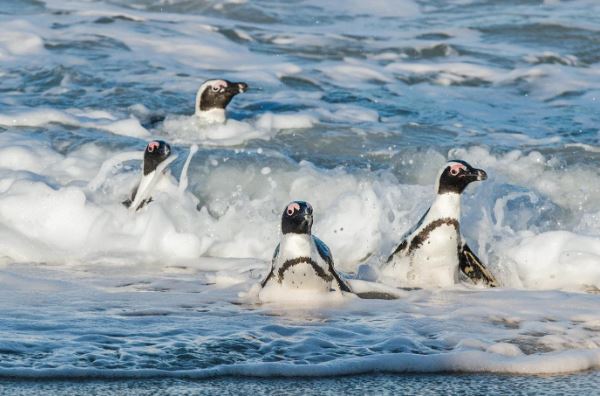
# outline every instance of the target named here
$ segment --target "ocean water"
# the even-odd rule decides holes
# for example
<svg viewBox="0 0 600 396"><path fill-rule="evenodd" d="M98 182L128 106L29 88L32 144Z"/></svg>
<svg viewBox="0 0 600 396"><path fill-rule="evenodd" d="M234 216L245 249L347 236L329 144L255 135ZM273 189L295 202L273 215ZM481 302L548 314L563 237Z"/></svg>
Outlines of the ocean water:
<svg viewBox="0 0 600 396"><path fill-rule="evenodd" d="M590 0L313 1L65 0L1 0L0 5L0 392L20 394L59 394L67 391L144 394L149 388L184 394L209 389L288 392L292 384L299 393L316 389L331 393L365 389L391 393L473 393L523 391L586 392L598 383L600 355L600 3ZM494 290L462 284L446 289L400 290L398 300L326 299L300 303L257 302L252 293L266 274L279 236L279 217L286 204L295 198L310 201L315 211L314 232L330 246L339 271L353 280L360 264L379 265L433 201L435 176L447 159L462 159L488 172L489 180L469 186L462 199L462 233L473 248L502 284ZM160 138L170 142L176 158L145 209L131 214L121 204L139 179L141 153L149 140ZM224 125L202 125L193 116L196 91L202 82L213 77L247 82L251 89L233 99Z"/></svg>

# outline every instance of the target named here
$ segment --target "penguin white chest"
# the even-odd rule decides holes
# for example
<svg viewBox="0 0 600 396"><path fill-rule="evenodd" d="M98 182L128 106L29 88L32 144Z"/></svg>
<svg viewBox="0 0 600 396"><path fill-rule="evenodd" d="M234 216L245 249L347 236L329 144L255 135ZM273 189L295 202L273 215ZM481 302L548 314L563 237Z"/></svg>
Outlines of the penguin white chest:
<svg viewBox="0 0 600 396"><path fill-rule="evenodd" d="M328 291L331 286L332 277L325 264L321 259L311 235L302 234L302 235L293 234L291 235L286 235L282 238L280 250L280 256L278 259L277 270L281 285L285 288L311 290L323 290Z"/></svg>
<svg viewBox="0 0 600 396"><path fill-rule="evenodd" d="M410 254L410 269L408 273L408 278L410 282L418 285L443 287L452 286L456 282L458 266L458 247L460 243L460 238L459 233L454 224L441 224L427 233L423 233L415 238L413 250Z"/></svg>
<svg viewBox="0 0 600 396"><path fill-rule="evenodd" d="M319 274L314 265L307 261L302 261L286 269L282 276L281 285L285 288L306 290L325 291L329 291L331 287L331 279L328 279L328 276L323 273Z"/></svg>

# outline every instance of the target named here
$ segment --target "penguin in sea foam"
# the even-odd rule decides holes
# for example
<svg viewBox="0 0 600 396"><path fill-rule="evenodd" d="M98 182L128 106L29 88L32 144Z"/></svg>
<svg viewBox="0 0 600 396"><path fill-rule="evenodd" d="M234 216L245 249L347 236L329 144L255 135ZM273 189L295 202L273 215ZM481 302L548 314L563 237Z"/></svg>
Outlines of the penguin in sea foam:
<svg viewBox="0 0 600 396"><path fill-rule="evenodd" d="M383 277L396 279L400 283L404 283L408 286L430 287L450 287L462 279L494 287L499 284L493 275L463 240L460 230L460 198L463 191L471 182L485 180L487 176L486 172L480 169L476 169L464 161L452 160L447 163L441 171L437 180L435 190L437 194L435 201L415 226L404 235L401 242L388 259L381 271Z"/></svg>
<svg viewBox="0 0 600 396"><path fill-rule="evenodd" d="M234 96L247 91L249 85L244 82L231 82L227 80L219 79L214 80L207 80L201 85L197 92L195 106L195 115L207 123L222 123L226 121L226 106L230 103Z"/></svg>
<svg viewBox="0 0 600 396"><path fill-rule="evenodd" d="M261 294L273 290L321 292L346 292L351 293L351 289L335 270L332 255L327 245L311 233L313 221L313 208L309 203L302 201L293 201L285 208L281 220L281 228L282 234L280 243L276 247L272 261L272 267L268 275L261 283Z"/></svg>
<svg viewBox="0 0 600 396"><path fill-rule="evenodd" d="M171 148L169 144L161 140L155 140L148 143L144 152L142 172L140 181L131 193L129 198L121 203L133 211L137 211L152 201L152 192L157 183L161 180L167 171L167 167L176 159L176 156L171 156Z"/></svg>

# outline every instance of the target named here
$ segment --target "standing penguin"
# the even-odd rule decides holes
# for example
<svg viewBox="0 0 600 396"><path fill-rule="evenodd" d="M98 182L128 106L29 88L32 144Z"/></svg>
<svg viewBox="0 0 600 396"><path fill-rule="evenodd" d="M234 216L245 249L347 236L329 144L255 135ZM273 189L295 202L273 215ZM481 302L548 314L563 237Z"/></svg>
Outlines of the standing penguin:
<svg viewBox="0 0 600 396"><path fill-rule="evenodd" d="M203 120L209 123L223 123L226 119L226 108L235 95L245 92L248 88L247 84L243 82L232 82L225 80L206 80L197 91L195 109L195 114Z"/></svg>
<svg viewBox="0 0 600 396"><path fill-rule="evenodd" d="M351 292L350 286L335 272L332 255L327 245L315 236L311 235L311 229L313 221L311 204L301 201L293 201L284 210L281 223L282 235L281 240L274 252L271 270L261 284L262 289L274 286L296 290L311 290L324 292L335 291Z"/></svg>
<svg viewBox="0 0 600 396"><path fill-rule="evenodd" d="M151 193L153 188L166 171L167 166L176 158L173 157L169 158L171 154L171 149L168 143L159 140L149 142L144 153L142 175L140 181L133 191L128 199L122 202L127 207L136 211L152 201Z"/></svg>
<svg viewBox="0 0 600 396"><path fill-rule="evenodd" d="M462 239L460 231L460 195L471 182L485 180L487 176L486 172L472 167L464 161L452 160L447 163L442 170L436 183L436 199L417 224L404 236L402 241L388 259L382 270L383 275L404 280L411 285L425 287L445 287L453 285L462 278L466 278L475 283L482 283L491 287L497 286L496 279Z"/></svg>

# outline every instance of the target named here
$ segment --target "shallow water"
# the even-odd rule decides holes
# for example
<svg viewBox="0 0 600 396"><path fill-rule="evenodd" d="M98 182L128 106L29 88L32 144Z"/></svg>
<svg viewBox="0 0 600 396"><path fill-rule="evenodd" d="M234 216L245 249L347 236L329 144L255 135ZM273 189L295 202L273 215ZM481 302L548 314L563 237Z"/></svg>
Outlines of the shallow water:
<svg viewBox="0 0 600 396"><path fill-rule="evenodd" d="M442 394L451 395L504 394L526 395L531 394L541 395L572 394L594 394L597 390L598 372L586 372L568 376L515 376L480 374L446 375L379 375L310 379L302 378L280 379L256 379L240 378L212 379L200 381L179 380L79 381L75 382L53 381L36 381L23 383L19 381L1 381L0 384L13 395L26 395L30 396L45 395L51 396L74 392L83 393L96 392L103 395L123 394L132 395L152 395L156 394L183 395L213 394L236 395L242 392L248 394L303 395L317 395L360 394L371 393L375 390L379 394L428 395Z"/></svg>
<svg viewBox="0 0 600 396"><path fill-rule="evenodd" d="M4 1L0 18L0 378L123 379L126 383L81 382L81 390L131 386L143 393L143 379L189 392L199 379L216 376L333 376L378 373L468 372L509 373L515 376L358 376L318 382L337 391L348 380L360 387L372 381L393 393L399 378L433 386L441 379L454 383L459 394L468 385L463 379L524 382L535 388L547 379L529 374L569 373L600 368L600 172L600 98L600 5L593 1L403 1L399 3L346 1L321 2L51 1ZM503 287L494 291L463 285L447 290L403 291L396 301L345 301L309 307L258 305L250 297L252 287L263 278L278 239L280 210L292 199L307 199L315 209L314 232L330 245L338 267L351 279L362 262L377 266L432 201L435 175L448 158L461 158L486 171L491 178L468 189L463 198L462 231L470 245L497 275ZM152 138L168 139L178 157L149 207L133 216L121 204L139 178L139 153ZM196 90L203 80L214 77L247 82L252 89L232 100L227 125L200 127L192 115ZM548 379L558 387L572 380L584 387L597 382L597 371ZM188 189L179 189L179 176L191 144L200 146L190 163ZM220 385L234 389L238 380L222 379ZM99 175L102 164L118 156L129 161L111 161ZM275 384L254 381L258 388Z"/></svg>

